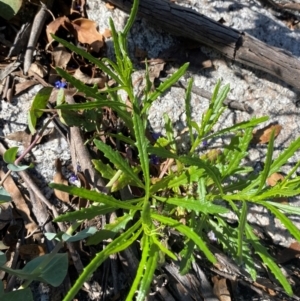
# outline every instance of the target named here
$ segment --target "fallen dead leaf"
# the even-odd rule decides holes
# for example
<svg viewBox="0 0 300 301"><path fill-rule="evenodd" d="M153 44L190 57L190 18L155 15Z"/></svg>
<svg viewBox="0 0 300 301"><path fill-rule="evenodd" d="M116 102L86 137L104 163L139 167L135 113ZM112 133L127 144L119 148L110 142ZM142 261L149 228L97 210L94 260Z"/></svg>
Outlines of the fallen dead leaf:
<svg viewBox="0 0 300 301"><path fill-rule="evenodd" d="M19 95L18 94L23 92L34 85L37 85L38 83L37 81L33 80L26 80L28 81L21 82L16 84L15 87L15 95Z"/></svg>
<svg viewBox="0 0 300 301"><path fill-rule="evenodd" d="M63 176L62 172L62 168L60 159L56 159L55 162L56 173L54 175L53 179L54 183L59 184L63 184L67 186L68 186L68 180ZM68 203L70 202L69 193L54 189L54 193L57 198L62 201Z"/></svg>
<svg viewBox="0 0 300 301"><path fill-rule="evenodd" d="M65 16L61 17L60 17L49 23L46 28L46 33L48 41L50 44L53 40L51 34L55 34L59 28L61 26L65 27L65 22L68 23L70 23L70 20Z"/></svg>
<svg viewBox="0 0 300 301"><path fill-rule="evenodd" d="M106 28L102 34L106 40L107 39L110 38L112 35L112 33L110 29Z"/></svg>
<svg viewBox="0 0 300 301"><path fill-rule="evenodd" d="M271 135L272 131L274 131L274 137L276 138L279 134L281 132L282 126L278 124L270 124L262 129L254 131L253 134L252 143L257 144L265 144L269 142Z"/></svg>
<svg viewBox="0 0 300 301"><path fill-rule="evenodd" d="M31 216L31 212L22 194L11 176L8 176L4 182L3 186L5 190L9 193L12 198L14 205L15 203L15 208L18 213L22 218L24 222L25 226L28 235L35 231L38 226L32 218ZM5 174L1 169L0 172L0 177L3 178Z"/></svg>
<svg viewBox="0 0 300 301"><path fill-rule="evenodd" d="M82 68L78 68L73 75L73 77L77 79L86 84L90 84L92 85L97 84L97 85L100 89L105 87L105 84L107 80L106 76L93 78L94 77L91 77L82 71L84 69Z"/></svg>
<svg viewBox="0 0 300 301"><path fill-rule="evenodd" d="M267 183L268 185L273 187L274 186L276 185L278 181L282 181L284 178L284 176L282 174L278 173L273 173L272 175L267 178Z"/></svg>
<svg viewBox="0 0 300 301"><path fill-rule="evenodd" d="M35 73L42 78L43 78L47 75L47 71L45 65L44 67L41 63L37 62L33 62L35 63L32 63L29 69L29 72L33 72Z"/></svg>
<svg viewBox="0 0 300 301"><path fill-rule="evenodd" d="M23 131L19 131L9 134L5 136L6 139L15 141L19 142L23 144L24 148L27 148L30 144L32 140L32 136L31 133L25 130Z"/></svg>
<svg viewBox="0 0 300 301"><path fill-rule="evenodd" d="M115 8L116 7L112 4L108 2L105 3L106 8L110 10L114 10Z"/></svg>
<svg viewBox="0 0 300 301"><path fill-rule="evenodd" d="M69 52L67 50L63 45L59 44L58 46L53 49L52 56L54 62L54 66L55 68L58 67L65 69L72 56L73 55Z"/></svg>
<svg viewBox="0 0 300 301"><path fill-rule="evenodd" d="M93 51L98 52L102 48L104 44L103 40L103 36L98 32L97 27L97 23L91 20L84 18L80 18L71 22L72 25L74 29L73 33L74 33L76 37L79 42L85 44L89 44Z"/></svg>
<svg viewBox="0 0 300 301"><path fill-rule="evenodd" d="M28 244L26 245L21 245L19 249L19 253L21 258L24 260L28 261L33 259L39 256L45 255L46 254L45 249L46 251L45 245L41 244Z"/></svg>

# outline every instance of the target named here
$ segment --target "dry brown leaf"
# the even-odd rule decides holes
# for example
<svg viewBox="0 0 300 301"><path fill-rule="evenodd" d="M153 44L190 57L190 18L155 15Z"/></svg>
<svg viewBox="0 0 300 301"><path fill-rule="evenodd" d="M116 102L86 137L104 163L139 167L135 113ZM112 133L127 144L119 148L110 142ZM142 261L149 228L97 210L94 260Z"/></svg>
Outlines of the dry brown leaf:
<svg viewBox="0 0 300 301"><path fill-rule="evenodd" d="M55 162L56 173L54 175L53 179L54 183L59 184L63 184L68 186L68 180L63 176L62 172L62 168L60 159L56 159ZM64 202L69 203L70 201L69 193L54 189L54 193L57 198Z"/></svg>
<svg viewBox="0 0 300 301"><path fill-rule="evenodd" d="M116 7L112 4L108 2L105 3L106 8L110 10L114 10L115 8Z"/></svg>
<svg viewBox="0 0 300 301"><path fill-rule="evenodd" d="M6 135L5 138L10 140L17 141L23 144L24 148L27 148L30 144L32 140L32 135L25 130L26 131L19 131Z"/></svg>
<svg viewBox="0 0 300 301"><path fill-rule="evenodd" d="M91 20L84 18L80 18L71 22L75 32L74 33L80 43L87 44L89 44L92 49L96 52L99 52L100 48L102 48L104 44L103 40L103 36L98 32L97 27L97 23Z"/></svg>
<svg viewBox="0 0 300 301"><path fill-rule="evenodd" d="M14 205L15 203L16 210L23 220L25 225L25 227L27 230L27 234L31 234L38 226L33 219L32 219L30 210L23 196L11 176L8 176L3 185L5 190L9 193L12 198ZM1 169L0 172L0 177L3 178L5 174Z"/></svg>
<svg viewBox="0 0 300 301"><path fill-rule="evenodd" d="M90 84L92 85L97 84L97 85L100 89L105 87L105 84L107 80L106 76L95 78L90 77L90 76L80 70L83 68L78 68L73 75L73 77L77 79L86 84Z"/></svg>
<svg viewBox="0 0 300 301"><path fill-rule="evenodd" d="M69 52L67 50L63 45L59 44L58 46L53 49L52 55L54 63L54 67L59 67L65 69L72 56L73 55Z"/></svg>
<svg viewBox="0 0 300 301"><path fill-rule="evenodd" d="M27 89L33 86L33 85L37 85L38 83L37 81L33 80L26 80L26 81L19 83L18 82L15 86L15 95L19 95L18 94L23 92Z"/></svg>
<svg viewBox="0 0 300 301"><path fill-rule="evenodd" d="M102 34L106 40L107 39L110 38L112 35L112 33L110 29L106 28Z"/></svg>
<svg viewBox="0 0 300 301"><path fill-rule="evenodd" d="M291 243L289 247L279 251L276 255L276 261L280 264L284 263L291 260L295 258L300 258L300 243L296 241L292 243Z"/></svg>
<svg viewBox="0 0 300 301"><path fill-rule="evenodd" d="M226 280L226 278L221 278L221 279L217 276L211 277L214 284L213 290L214 294L218 297L220 301L231 301L230 292L229 292Z"/></svg>
<svg viewBox="0 0 300 301"><path fill-rule="evenodd" d="M257 144L265 144L269 142L271 135L272 131L274 131L274 137L276 138L279 134L282 128L282 126L278 124L271 124L261 129L253 132L253 134L252 143Z"/></svg>
<svg viewBox="0 0 300 301"><path fill-rule="evenodd" d="M46 253L46 248L44 244L29 244L25 245L21 245L19 249L20 257L24 260L28 261L33 259L39 256L45 255Z"/></svg>
<svg viewBox="0 0 300 301"><path fill-rule="evenodd" d="M284 178L284 176L282 174L278 173L273 173L272 175L267 178L267 183L268 185L273 187L274 186L276 185L278 181L282 181Z"/></svg>
<svg viewBox="0 0 300 301"><path fill-rule="evenodd" d="M45 66L44 66L40 63L36 61L37 62L32 63L29 69L29 73L32 72L36 73L36 74L42 78L43 78L47 75L47 71Z"/></svg>
<svg viewBox="0 0 300 301"><path fill-rule="evenodd" d="M49 43L53 41L51 34L55 34L61 25L65 27L65 23L70 23L69 19L65 16L62 17L60 17L49 23L46 28L46 32L47 38Z"/></svg>

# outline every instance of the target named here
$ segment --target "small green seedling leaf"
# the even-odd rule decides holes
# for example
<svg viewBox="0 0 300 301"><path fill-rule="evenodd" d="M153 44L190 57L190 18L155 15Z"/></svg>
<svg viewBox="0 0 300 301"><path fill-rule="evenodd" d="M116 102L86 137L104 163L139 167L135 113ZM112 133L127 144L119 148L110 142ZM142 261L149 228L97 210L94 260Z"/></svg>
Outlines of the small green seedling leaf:
<svg viewBox="0 0 300 301"><path fill-rule="evenodd" d="M18 151L18 147L12 147L5 151L5 152L3 156L3 160L7 163L14 164L15 161L17 156Z"/></svg>
<svg viewBox="0 0 300 301"><path fill-rule="evenodd" d="M11 202L12 200L12 199L8 192L2 187L0 187L0 203L5 202Z"/></svg>
<svg viewBox="0 0 300 301"><path fill-rule="evenodd" d="M44 109L46 109L49 98L53 89L52 87L44 87L38 92L34 98L30 109L28 113L28 125L31 133L33 134L37 131L36 130L35 128L37 123L37 119L42 116L43 112L39 110Z"/></svg>
<svg viewBox="0 0 300 301"><path fill-rule="evenodd" d="M0 300L3 301L21 300L24 301L34 301L32 293L30 288L26 288L21 290L14 291L7 293L4 292L3 284L4 283L0 282Z"/></svg>
<svg viewBox="0 0 300 301"><path fill-rule="evenodd" d="M0 252L0 266L4 265L6 262L7 261L6 256L3 252ZM0 282L1 284L1 280Z"/></svg>
<svg viewBox="0 0 300 301"><path fill-rule="evenodd" d="M66 242L73 242L82 240L90 236L91 236L97 232L97 229L94 227L89 227L79 232L72 236L65 233L62 236L62 240Z"/></svg>
<svg viewBox="0 0 300 301"><path fill-rule="evenodd" d="M28 165L19 165L21 166L13 164L9 164L8 163L7 168L12 171L17 172L25 170L29 168L31 168L35 165L32 164Z"/></svg>
<svg viewBox="0 0 300 301"><path fill-rule="evenodd" d="M29 262L23 269L22 272L27 272L25 273L36 275L36 279L49 284L55 287L59 286L65 278L68 268L68 257L67 253L61 254L61 253L55 255L45 267L42 266L43 261L47 261L52 254L49 254L38 257Z"/></svg>
<svg viewBox="0 0 300 301"><path fill-rule="evenodd" d="M0 16L6 20L10 20L12 18L17 14L20 9L22 5L23 0L1 0L0 3Z"/></svg>

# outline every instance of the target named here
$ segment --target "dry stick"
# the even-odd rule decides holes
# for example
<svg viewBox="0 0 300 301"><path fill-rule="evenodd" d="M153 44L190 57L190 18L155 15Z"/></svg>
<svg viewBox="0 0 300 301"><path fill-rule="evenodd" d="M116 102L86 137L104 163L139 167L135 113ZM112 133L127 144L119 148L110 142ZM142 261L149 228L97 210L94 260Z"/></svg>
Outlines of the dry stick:
<svg viewBox="0 0 300 301"><path fill-rule="evenodd" d="M268 45L257 39L247 34L223 25L191 9L177 5L168 0L140 0L138 15L146 19L155 26L157 26L173 34L181 36L197 41L214 49L220 52L225 56L230 59L270 74L282 80L300 90L300 61L290 53L282 49ZM132 0L109 0L110 3L119 7L126 12L130 12L133 2Z"/></svg>
<svg viewBox="0 0 300 301"><path fill-rule="evenodd" d="M102 191L105 186L106 185L104 181L96 171L93 166L91 162L91 157L87 148L84 144L84 141L82 137L80 129L74 126L70 128L70 137L69 142L71 150L72 156L72 162L74 169L76 169L77 159L80 164L80 166L88 183L91 183L95 187L101 191ZM71 95L66 94L66 102L70 104L76 103Z"/></svg>
<svg viewBox="0 0 300 301"><path fill-rule="evenodd" d="M46 5L42 3L41 2L41 7L37 14L36 15L33 22L30 35L27 46L24 59L24 74L27 75L27 73L31 65L33 57L33 53L37 44L37 42L39 38L44 25L49 13L47 9L51 9L54 0L48 0L47 2L46 0Z"/></svg>

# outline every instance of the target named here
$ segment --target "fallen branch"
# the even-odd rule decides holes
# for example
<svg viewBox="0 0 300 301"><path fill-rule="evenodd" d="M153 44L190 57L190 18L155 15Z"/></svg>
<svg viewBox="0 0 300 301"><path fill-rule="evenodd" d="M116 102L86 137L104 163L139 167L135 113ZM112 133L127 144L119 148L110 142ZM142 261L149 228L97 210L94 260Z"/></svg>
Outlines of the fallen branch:
<svg viewBox="0 0 300 301"><path fill-rule="evenodd" d="M208 46L220 52L230 59L270 74L282 80L300 90L300 61L290 53L282 49L271 46L247 34L223 25L191 9L177 5L167 0L142 0L139 6L139 16L143 17L153 24L173 34L192 39ZM133 0L109 0L109 2L127 12L132 8Z"/></svg>

